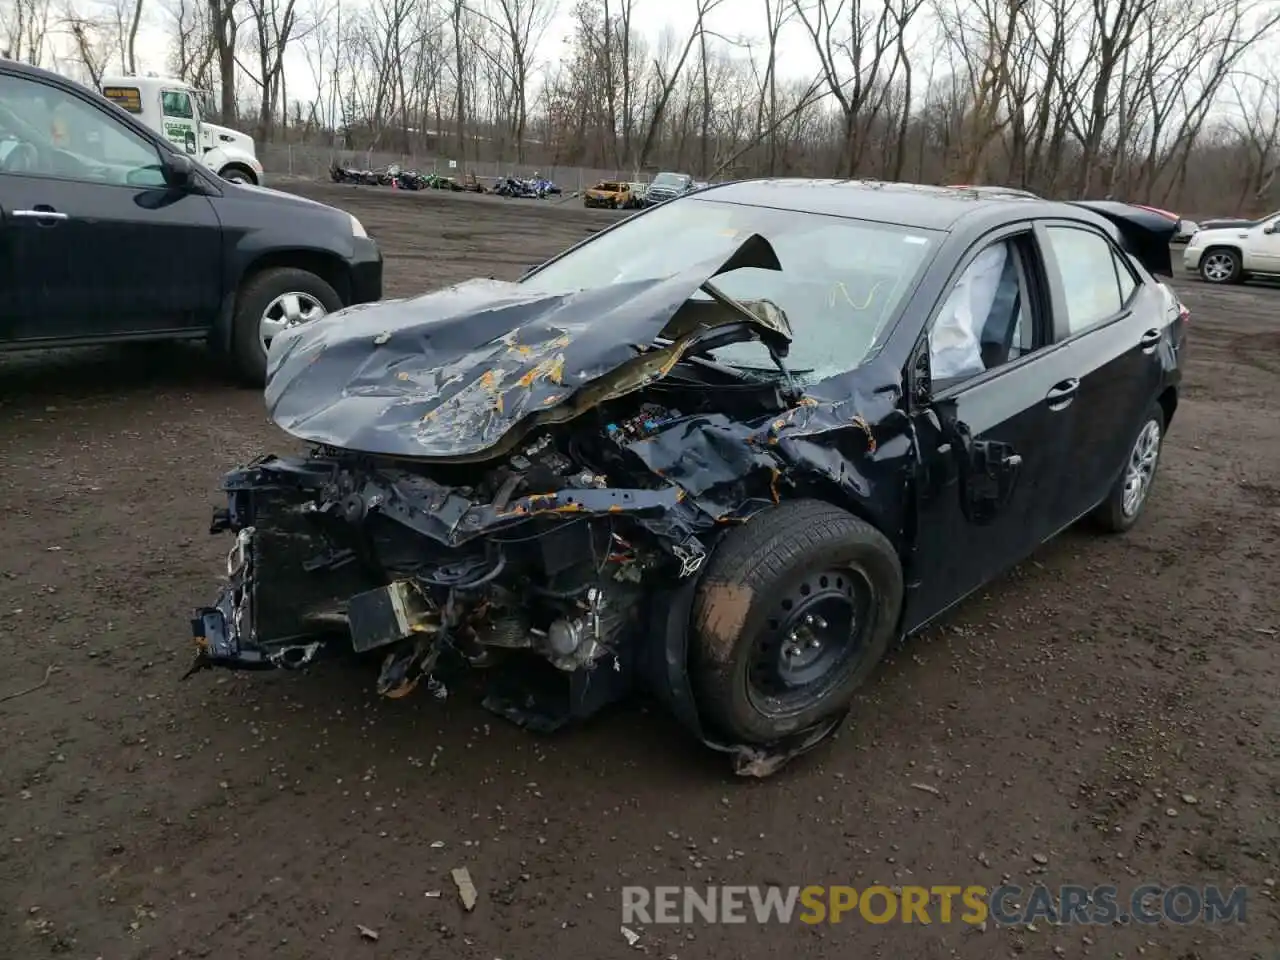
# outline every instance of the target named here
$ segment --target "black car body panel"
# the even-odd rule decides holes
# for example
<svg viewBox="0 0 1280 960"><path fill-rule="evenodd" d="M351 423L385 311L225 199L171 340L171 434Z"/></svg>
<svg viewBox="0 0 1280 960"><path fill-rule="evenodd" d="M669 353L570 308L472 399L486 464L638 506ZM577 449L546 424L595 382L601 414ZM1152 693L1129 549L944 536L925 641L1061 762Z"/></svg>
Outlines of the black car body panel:
<svg viewBox="0 0 1280 960"><path fill-rule="evenodd" d="M1259 225L1269 219L1265 217L1258 220L1243 218L1214 218L1197 222L1198 230L1208 230L1228 228L1235 228L1248 229Z"/></svg>
<svg viewBox="0 0 1280 960"><path fill-rule="evenodd" d="M80 175L99 162L86 154L45 145L59 173L0 171L0 218L6 226L0 252L5 308L0 311L0 349L147 338L200 337L228 346L231 307L246 276L265 266L294 266L316 273L331 284L344 304L369 302L382 296L382 258L375 242L356 234L352 217L341 210L274 190L227 182L193 162L186 183L150 182L134 186ZM173 145L106 98L60 76L12 61L0 61L0 81L73 105L90 124L110 125L119 135L156 152L157 170L187 159ZM51 215L41 220L33 215L41 210Z"/></svg>
<svg viewBox="0 0 1280 960"><path fill-rule="evenodd" d="M698 265L669 278L600 287L568 295L530 294L518 283L476 280L398 304L394 327L386 327L383 311L356 311L295 328L271 352L266 399L269 414L282 429L305 440L387 456L459 459L488 453L513 430L562 419L660 378L703 331L745 322L742 315L688 302L701 283L741 259L735 254L726 260ZM757 322L759 335L786 337L785 326L769 324L765 313ZM665 348L650 349L661 334L674 342ZM565 408L581 390L588 396Z"/></svg>
<svg viewBox="0 0 1280 960"><path fill-rule="evenodd" d="M321 321L273 347L267 400L276 423L318 446L307 456L262 458L226 476L227 507L216 512L213 529L235 531L227 588L193 619L200 666L298 667L325 655L375 651L384 656L379 692L398 697L422 680L441 693L436 673L452 662L480 664L517 650L516 669L496 680L486 704L522 724L548 729L594 711L638 684L652 691L703 741L734 756L738 772L763 775L825 737L840 722L840 712L766 742L731 738L707 725L690 680L691 609L703 568L731 531L797 497L838 505L879 531L900 562L907 590L894 635L915 632L1103 501L1117 480L1142 415L1158 402L1168 422L1176 406L1184 332L1177 304L1145 265L1163 266L1155 248L1169 226L1118 206L1092 207L900 185L765 181L714 187L619 223L575 248L673 207L715 199L786 212L786 217L848 217L927 230L937 243L874 349L846 371L801 384L784 364L797 336L796 317L745 302L724 313L693 306L692 294L737 268L788 271L767 235L752 234L733 252L644 281L593 284L557 297L517 284L476 281L424 297L348 311L343 324ZM929 323L983 252L1006 243L1015 279L1012 314L1037 345L951 383L931 361ZM1120 310L1084 330L1068 329L1069 289L1052 233L1063 228L1091 238L1132 280ZM700 353L706 344L764 342L780 368L767 377L743 377ZM529 656L557 668L569 691L552 709L530 673Z"/></svg>

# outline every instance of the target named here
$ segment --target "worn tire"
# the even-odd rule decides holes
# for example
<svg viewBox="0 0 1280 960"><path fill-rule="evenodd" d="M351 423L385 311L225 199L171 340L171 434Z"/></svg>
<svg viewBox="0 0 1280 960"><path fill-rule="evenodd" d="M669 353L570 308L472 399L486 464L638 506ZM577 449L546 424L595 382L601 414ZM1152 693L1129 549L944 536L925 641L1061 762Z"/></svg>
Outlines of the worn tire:
<svg viewBox="0 0 1280 960"><path fill-rule="evenodd" d="M857 690L881 659L897 631L904 590L900 561L889 540L868 522L820 500L799 500L781 503L726 534L709 559L694 602L691 626L690 676L701 716L719 733L741 743L772 743L844 711ZM859 575L867 583L867 623L855 654L829 668L830 672L797 691L789 704L753 693L749 679L758 643L776 634L786 597L796 590L809 595L808 577L827 586L830 578L818 576L835 567Z"/></svg>
<svg viewBox="0 0 1280 960"><path fill-rule="evenodd" d="M1238 251L1227 247L1211 247L1202 254L1199 266L1199 276L1206 282L1220 285L1237 283L1241 281L1243 272L1241 255ZM1224 258L1229 261L1231 267L1228 275L1215 277L1211 276L1206 268L1211 258Z"/></svg>
<svg viewBox="0 0 1280 960"><path fill-rule="evenodd" d="M236 375L249 386L262 387L266 380L267 354L260 340L260 323L266 310L276 298L289 293L304 293L319 301L329 313L342 309L343 303L333 287L317 275L298 268L281 267L267 269L250 276L239 291L233 316L231 352Z"/></svg>
<svg viewBox="0 0 1280 960"><path fill-rule="evenodd" d="M1093 512L1091 519L1100 530L1107 533L1123 533L1130 529L1140 518L1150 498L1158 472L1165 435L1165 419L1163 409L1157 401L1151 403L1127 451L1125 460L1107 497ZM1160 434L1149 480L1136 509L1131 515L1126 513L1124 507L1125 488L1130 464L1139 443L1148 427L1154 423Z"/></svg>

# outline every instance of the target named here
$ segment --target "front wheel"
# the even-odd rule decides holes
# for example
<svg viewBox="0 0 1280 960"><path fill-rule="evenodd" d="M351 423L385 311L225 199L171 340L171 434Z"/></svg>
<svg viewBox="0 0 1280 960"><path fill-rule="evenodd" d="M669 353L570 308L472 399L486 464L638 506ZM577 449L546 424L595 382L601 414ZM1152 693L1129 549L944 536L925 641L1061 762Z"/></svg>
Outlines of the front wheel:
<svg viewBox="0 0 1280 960"><path fill-rule="evenodd" d="M1202 279L1209 283L1222 284L1236 283L1241 279L1242 265L1239 253L1230 248L1211 248L1204 253L1200 263L1199 272Z"/></svg>
<svg viewBox="0 0 1280 960"><path fill-rule="evenodd" d="M265 384L268 351L275 336L290 326L313 321L342 308L343 304L333 287L317 275L301 269L284 267L267 269L251 277L239 293L233 318L232 350L236 371L245 382L256 387Z"/></svg>
<svg viewBox="0 0 1280 960"><path fill-rule="evenodd" d="M1093 519L1107 533L1124 533L1136 523L1149 499L1162 451L1165 423L1163 408L1154 401L1143 418L1142 423L1130 449L1123 468L1107 498L1094 512Z"/></svg>
<svg viewBox="0 0 1280 960"><path fill-rule="evenodd" d="M856 516L819 500L796 500L772 508L726 534L713 552L694 601L690 671L700 713L721 733L743 743L768 744L800 732L846 711L854 693L882 658L897 630L903 595L903 575L895 549L883 534Z"/></svg>
<svg viewBox="0 0 1280 960"><path fill-rule="evenodd" d="M246 171L242 169L233 167L225 170L220 173L221 178L232 183L253 185L255 182L254 178Z"/></svg>

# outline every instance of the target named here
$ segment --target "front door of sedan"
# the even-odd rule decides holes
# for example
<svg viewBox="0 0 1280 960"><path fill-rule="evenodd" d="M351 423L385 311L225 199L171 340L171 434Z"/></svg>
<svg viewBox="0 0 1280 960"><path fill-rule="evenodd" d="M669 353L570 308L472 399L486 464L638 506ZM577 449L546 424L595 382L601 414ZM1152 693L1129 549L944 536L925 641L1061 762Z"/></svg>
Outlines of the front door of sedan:
<svg viewBox="0 0 1280 960"><path fill-rule="evenodd" d="M64 86L41 78L0 73L0 135L12 144L0 169L0 201L5 227L4 250L12 286L6 293L7 339L23 341L106 338L117 335L176 334L206 330L215 319L221 302L221 227L210 201L198 192L166 186L159 146L110 114L108 110Z"/></svg>
<svg viewBox="0 0 1280 960"><path fill-rule="evenodd" d="M1158 395L1164 376L1163 352L1173 351L1167 302L1152 281L1134 269L1128 258L1102 231L1081 222L1049 222L1037 226L1058 319L1056 339L1070 347L1074 377L1079 380L1071 446L1074 455L1063 493L1064 506L1072 521L1088 512L1106 497L1125 463L1149 404Z"/></svg>
<svg viewBox="0 0 1280 960"><path fill-rule="evenodd" d="M1072 428L1075 384L1068 346L1054 344L1047 285L1029 224L1011 232L987 237L961 264L952 287L930 321L927 341L921 345L912 366L913 417L919 452L916 482L917 520L904 627L916 629L1029 554L1063 523L1062 482L1069 464L1068 443Z"/></svg>

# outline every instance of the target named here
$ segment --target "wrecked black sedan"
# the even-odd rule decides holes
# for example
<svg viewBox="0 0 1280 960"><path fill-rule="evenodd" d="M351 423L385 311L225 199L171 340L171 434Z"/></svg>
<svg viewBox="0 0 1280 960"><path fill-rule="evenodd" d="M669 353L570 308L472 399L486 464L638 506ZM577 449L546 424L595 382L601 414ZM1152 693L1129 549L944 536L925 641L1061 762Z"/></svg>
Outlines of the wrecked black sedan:
<svg viewBox="0 0 1280 960"><path fill-rule="evenodd" d="M353 308L289 330L272 343L265 401L275 424L315 446L307 456L264 456L226 476L227 507L216 511L212 529L233 533L225 590L193 619L198 667L299 668L331 655L372 655L381 665L377 691L393 698L421 688L443 697L451 670L489 668L488 707L538 731L586 716L638 686L657 696L699 740L732 755L738 773L763 776L833 731L892 640L916 631L1081 517L1122 532L1142 515L1177 402L1186 313L1155 273L1170 273L1170 223L1128 205L979 197L971 191L878 183L768 181L725 184L664 204L608 228L511 283L480 279L415 298Z"/></svg>

